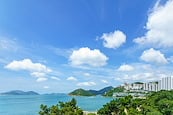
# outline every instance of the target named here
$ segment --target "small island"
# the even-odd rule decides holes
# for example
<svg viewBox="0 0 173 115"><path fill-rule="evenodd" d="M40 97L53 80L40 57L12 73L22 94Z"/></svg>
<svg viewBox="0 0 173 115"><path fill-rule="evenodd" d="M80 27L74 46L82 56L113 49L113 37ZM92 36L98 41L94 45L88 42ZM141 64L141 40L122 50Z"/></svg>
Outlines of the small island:
<svg viewBox="0 0 173 115"><path fill-rule="evenodd" d="M12 90L12 91L1 93L0 94L1 95L39 95L39 93L32 91L28 91L16 90Z"/></svg>

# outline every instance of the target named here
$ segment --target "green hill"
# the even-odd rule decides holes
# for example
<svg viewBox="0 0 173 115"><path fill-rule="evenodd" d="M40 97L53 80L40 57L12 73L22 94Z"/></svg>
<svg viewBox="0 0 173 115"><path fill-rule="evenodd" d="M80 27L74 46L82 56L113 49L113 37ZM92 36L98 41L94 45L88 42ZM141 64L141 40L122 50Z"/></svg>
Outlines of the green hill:
<svg viewBox="0 0 173 115"><path fill-rule="evenodd" d="M120 92L124 92L125 88L124 90L124 87L120 86L115 88L114 88L105 93L104 96L113 96L113 93Z"/></svg>
<svg viewBox="0 0 173 115"><path fill-rule="evenodd" d="M111 86L109 86L102 89L98 90L86 90L79 88L81 89L77 89L73 91L70 93L69 94L69 95L82 96L89 96L102 95L106 94L106 92L108 92L112 89L114 88Z"/></svg>
<svg viewBox="0 0 173 115"><path fill-rule="evenodd" d="M77 89L73 91L70 93L69 94L69 95L82 96L94 96L96 95L90 92L91 91L86 90L79 88L81 89Z"/></svg>
<svg viewBox="0 0 173 115"><path fill-rule="evenodd" d="M98 90L89 90L90 92L96 95L104 95L104 94L114 88L111 86L107 86L109 87L106 87L97 91Z"/></svg>

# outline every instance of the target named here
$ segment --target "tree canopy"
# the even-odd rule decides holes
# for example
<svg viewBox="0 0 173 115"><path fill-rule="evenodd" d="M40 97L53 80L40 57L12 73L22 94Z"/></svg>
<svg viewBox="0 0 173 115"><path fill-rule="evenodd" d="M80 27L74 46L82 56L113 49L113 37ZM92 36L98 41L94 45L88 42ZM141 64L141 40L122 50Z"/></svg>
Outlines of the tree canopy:
<svg viewBox="0 0 173 115"><path fill-rule="evenodd" d="M113 100L105 105L99 110L98 109L98 114L101 115L173 115L173 91L158 91L160 92L155 92L150 94L145 98L147 99L133 99L133 97L131 96L126 96L126 97Z"/></svg>
<svg viewBox="0 0 173 115"><path fill-rule="evenodd" d="M52 107L49 107L46 105L41 104L40 107L41 110L39 111L39 115L83 115L83 111L76 105L77 103L75 99L73 97L72 100L68 102L59 102L59 104L51 106Z"/></svg>

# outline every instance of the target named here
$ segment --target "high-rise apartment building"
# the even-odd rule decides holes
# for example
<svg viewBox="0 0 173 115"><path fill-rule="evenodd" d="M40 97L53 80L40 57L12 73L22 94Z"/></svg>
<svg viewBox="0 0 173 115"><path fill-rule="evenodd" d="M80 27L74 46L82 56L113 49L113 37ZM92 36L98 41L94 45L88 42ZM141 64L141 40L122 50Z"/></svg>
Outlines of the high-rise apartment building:
<svg viewBox="0 0 173 115"><path fill-rule="evenodd" d="M173 76L169 77L165 77L158 81L151 82L145 83L136 82L134 83L129 84L125 83L124 88L128 91L142 91L140 90L148 91L152 91L156 92L162 90L173 90Z"/></svg>
<svg viewBox="0 0 173 115"><path fill-rule="evenodd" d="M173 76L169 77L165 77L158 81L158 90L172 90L173 88Z"/></svg>

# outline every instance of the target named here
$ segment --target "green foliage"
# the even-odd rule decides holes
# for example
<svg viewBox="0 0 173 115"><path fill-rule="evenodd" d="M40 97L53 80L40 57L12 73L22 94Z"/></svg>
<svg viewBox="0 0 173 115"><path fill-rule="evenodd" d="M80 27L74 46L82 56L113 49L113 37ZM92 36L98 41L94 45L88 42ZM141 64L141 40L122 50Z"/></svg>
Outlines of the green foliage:
<svg viewBox="0 0 173 115"><path fill-rule="evenodd" d="M135 99L131 96L127 96L123 98L118 98L114 100L113 100L106 104L99 110L97 111L98 115L173 115L173 91L158 91L160 92L155 92L150 94L145 98L147 99ZM39 114L42 115L83 115L83 111L76 105L77 103L75 99L73 98L71 101L67 102L60 102L56 105L49 107L46 105L41 104L40 107L41 110L40 110ZM87 115L95 115L94 113L90 113Z"/></svg>
<svg viewBox="0 0 173 115"><path fill-rule="evenodd" d="M104 96L113 96L113 93L120 92L124 92L125 88L124 90L124 87L120 86L120 87L113 88L113 89L105 93Z"/></svg>
<svg viewBox="0 0 173 115"><path fill-rule="evenodd" d="M146 99L134 99L130 96L124 97L125 98L121 98L114 100L113 100L109 103L108 103L101 108L98 112L99 115L109 115L113 114L118 115L173 115L173 91L161 91L153 93L149 95L148 95Z"/></svg>
<svg viewBox="0 0 173 115"><path fill-rule="evenodd" d="M77 103L75 99L73 97L72 100L69 102L64 102L66 103L62 102L59 102L59 104L51 106L52 107L47 107L47 105L43 105L43 104L40 105L40 109L41 109L39 113L41 115L83 115L83 111L76 105Z"/></svg>
<svg viewBox="0 0 173 115"><path fill-rule="evenodd" d="M78 89L76 90L72 91L74 92L69 93L69 95L82 96L92 96L96 95L87 90L82 89Z"/></svg>

